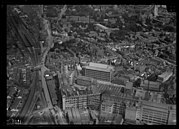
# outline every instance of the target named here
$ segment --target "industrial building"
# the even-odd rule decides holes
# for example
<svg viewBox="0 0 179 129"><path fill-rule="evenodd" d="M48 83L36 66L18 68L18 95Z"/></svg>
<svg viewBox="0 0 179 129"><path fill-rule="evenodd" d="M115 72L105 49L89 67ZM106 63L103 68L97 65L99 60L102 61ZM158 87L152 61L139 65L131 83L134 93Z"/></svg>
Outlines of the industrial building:
<svg viewBox="0 0 179 129"><path fill-rule="evenodd" d="M99 80L111 82L112 78L112 74L114 70L115 69L111 66L103 64L98 63L94 63L90 62L88 66L84 66L82 67L84 71L84 76L93 78Z"/></svg>

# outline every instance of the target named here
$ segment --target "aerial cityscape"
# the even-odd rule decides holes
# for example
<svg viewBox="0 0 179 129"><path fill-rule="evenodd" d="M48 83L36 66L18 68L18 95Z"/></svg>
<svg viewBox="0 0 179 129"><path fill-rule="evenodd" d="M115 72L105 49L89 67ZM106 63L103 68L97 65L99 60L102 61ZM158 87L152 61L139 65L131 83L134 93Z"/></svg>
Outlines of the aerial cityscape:
<svg viewBox="0 0 179 129"><path fill-rule="evenodd" d="M7 125L91 125L176 125L176 12L172 10L166 5L7 5L7 65L6 69L7 73L7 104L6 108L7 116Z"/></svg>

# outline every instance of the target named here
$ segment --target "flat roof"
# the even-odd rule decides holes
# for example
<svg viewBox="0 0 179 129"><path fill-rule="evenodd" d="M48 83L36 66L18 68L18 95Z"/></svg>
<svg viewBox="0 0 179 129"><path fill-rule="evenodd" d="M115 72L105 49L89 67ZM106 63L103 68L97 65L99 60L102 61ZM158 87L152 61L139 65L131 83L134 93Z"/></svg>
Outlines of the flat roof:
<svg viewBox="0 0 179 129"><path fill-rule="evenodd" d="M97 83L107 85L118 87L126 87L124 85L120 85L109 82L98 80L97 79Z"/></svg>
<svg viewBox="0 0 179 129"><path fill-rule="evenodd" d="M168 110L169 109L169 105L167 104L157 103L148 101L142 100L142 105L144 106L157 108L162 109Z"/></svg>
<svg viewBox="0 0 179 129"><path fill-rule="evenodd" d="M111 70L110 69L106 69L97 67L87 66L83 66L83 68L94 70L99 71L110 72Z"/></svg>
<svg viewBox="0 0 179 129"><path fill-rule="evenodd" d="M99 63L95 63L91 62L90 61L89 66L102 68L108 68L109 65Z"/></svg>
<svg viewBox="0 0 179 129"><path fill-rule="evenodd" d="M168 76L170 76L174 73L171 72L166 72L168 71L165 72L160 75L157 76L160 77L164 78Z"/></svg>

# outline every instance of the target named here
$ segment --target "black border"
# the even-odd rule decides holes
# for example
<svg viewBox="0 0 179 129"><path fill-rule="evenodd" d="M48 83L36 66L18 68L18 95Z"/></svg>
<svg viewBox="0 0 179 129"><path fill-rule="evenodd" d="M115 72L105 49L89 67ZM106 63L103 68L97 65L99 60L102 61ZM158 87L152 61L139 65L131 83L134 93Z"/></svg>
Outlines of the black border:
<svg viewBox="0 0 179 129"><path fill-rule="evenodd" d="M6 75L4 75L2 74L7 72L2 70L7 70L2 66L5 65L6 65L6 49L3 49L7 46L6 45L4 42L6 42L6 5L11 4L48 4L45 2L41 1L19 0L18 1L12 0L13 1L8 0L4 1L5 0L1 1L1 26L2 24L1 31L2 36L1 41L1 50L0 52L2 52L0 57L1 59L1 63L0 67L2 72L1 71L0 73L2 73L1 78L3 78L6 82ZM145 1L141 2L140 0L135 0L127 1L129 0L120 1L122 0L104 1L98 1L94 0L86 1L78 1L74 0L68 1L69 0L61 1L56 1L56 0L51 3L53 1L48 1L50 5L51 4L90 4L130 4L157 4L166 5L164 4L171 5L176 5L177 7L177 3L170 1L166 0L164 1L158 0L153 2L151 1ZM70 127L74 128L75 127L80 128L78 127L86 128L90 127L105 128L124 128L153 128L157 127L162 128L176 128L177 126L138 126L132 125L134 126L126 126L104 125L66 125L57 125L59 126L51 125L45 125L45 127L55 128L53 127L62 128ZM1 98L1 104L0 104L2 107L1 111L3 112L3 115L1 115L1 125L6 126L6 119L3 117L6 117L6 112L2 110L5 109L6 107L6 95L4 91L6 91L6 87L5 84L2 84L1 88L5 88L0 90L2 92L1 95L5 98ZM14 128L19 127L43 127L41 124L41 126L36 125L28 126L23 125L21 126L16 125L12 126L7 126L11 128L12 127ZM3 107L4 106L5 106L5 108ZM5 46L3 46L4 44ZM5 116L3 116L4 114Z"/></svg>

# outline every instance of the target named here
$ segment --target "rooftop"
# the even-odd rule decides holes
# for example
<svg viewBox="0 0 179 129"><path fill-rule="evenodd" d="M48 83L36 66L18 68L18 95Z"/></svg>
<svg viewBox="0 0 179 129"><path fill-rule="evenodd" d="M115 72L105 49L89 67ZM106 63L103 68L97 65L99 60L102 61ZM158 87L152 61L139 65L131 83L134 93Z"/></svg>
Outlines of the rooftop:
<svg viewBox="0 0 179 129"><path fill-rule="evenodd" d="M63 95L69 97L71 97L83 95L87 95L94 94L93 90L90 88L86 88L86 87L75 84L71 87L66 89L64 88L63 87L62 94Z"/></svg>
<svg viewBox="0 0 179 129"><path fill-rule="evenodd" d="M169 105L168 104L156 103L148 101L142 100L142 105L146 107L152 107L161 109L168 110L169 109Z"/></svg>
<svg viewBox="0 0 179 129"><path fill-rule="evenodd" d="M164 78L170 75L172 75L172 72L169 72L167 71L165 72L160 75L157 76L160 77Z"/></svg>
<svg viewBox="0 0 179 129"><path fill-rule="evenodd" d="M68 113L69 119L70 121L76 124L81 124L81 123L90 121L89 112L86 110L85 110L74 108L67 110L67 115Z"/></svg>
<svg viewBox="0 0 179 129"><path fill-rule="evenodd" d="M109 28L101 24L94 24L97 26L101 28L106 30L109 29Z"/></svg>
<svg viewBox="0 0 179 129"><path fill-rule="evenodd" d="M114 94L112 95L119 95L121 90L121 86L114 84L111 85L111 83L106 84L108 83L99 83L99 80L97 86L92 86L92 91L95 93L102 93L106 91L110 91L110 92ZM102 82L101 80L100 82Z"/></svg>
<svg viewBox="0 0 179 129"><path fill-rule="evenodd" d="M89 65L90 67L94 67L104 69L113 69L115 67L112 66L100 63L96 63L90 62Z"/></svg>

